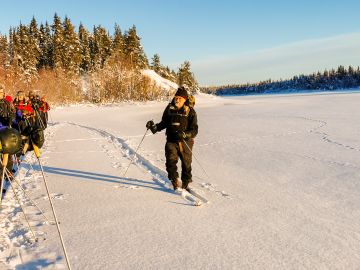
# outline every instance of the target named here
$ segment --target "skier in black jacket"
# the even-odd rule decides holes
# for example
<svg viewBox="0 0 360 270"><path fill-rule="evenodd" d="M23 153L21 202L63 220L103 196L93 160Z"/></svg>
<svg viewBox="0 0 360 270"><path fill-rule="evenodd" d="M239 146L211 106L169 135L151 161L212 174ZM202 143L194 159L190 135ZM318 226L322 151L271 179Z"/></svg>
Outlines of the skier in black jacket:
<svg viewBox="0 0 360 270"><path fill-rule="evenodd" d="M166 133L167 139L165 147L166 165L166 169L168 173L168 178L172 183L175 191L180 186L179 175L177 171L177 162L180 157L182 168L181 178L182 182L182 188L186 189L192 180L191 168L192 158L192 150L194 143L194 139L198 132L197 116L193 107L186 105L186 102L188 98L188 94L185 88L179 87L174 98L164 111L161 122L156 125L152 120L147 122L146 128L151 130L153 134L166 128Z"/></svg>
<svg viewBox="0 0 360 270"><path fill-rule="evenodd" d="M6 99L4 89L1 85L0 87L0 126L11 126L12 122L15 118L15 109L13 105Z"/></svg>
<svg viewBox="0 0 360 270"><path fill-rule="evenodd" d="M0 86L0 129L2 133L5 129L6 130L4 133L7 138L8 133L7 129L10 128L12 123L15 118L15 109L13 105L8 100L5 95L5 87L1 85ZM13 165L12 158L9 158L7 163L8 175L6 178L8 178L12 179L13 177L12 169ZM1 177L3 168L0 165L0 182L2 181ZM1 159L3 159L3 154L4 150L5 149L1 149ZM5 147L3 146L1 142L4 138L0 138L0 142L1 148ZM11 130L10 133L12 133Z"/></svg>

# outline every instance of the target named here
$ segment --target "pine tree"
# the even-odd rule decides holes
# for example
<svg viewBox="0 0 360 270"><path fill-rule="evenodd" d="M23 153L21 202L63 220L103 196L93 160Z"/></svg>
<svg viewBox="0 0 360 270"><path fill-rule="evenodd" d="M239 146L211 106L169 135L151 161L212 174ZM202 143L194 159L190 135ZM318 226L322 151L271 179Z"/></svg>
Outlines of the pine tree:
<svg viewBox="0 0 360 270"><path fill-rule="evenodd" d="M62 62L62 66L65 70L70 71L76 73L79 71L79 67L82 61L82 52L80 43L79 38L74 29L74 27L68 17L65 17L63 24L63 41Z"/></svg>
<svg viewBox="0 0 360 270"><path fill-rule="evenodd" d="M162 69L160 62L160 58L158 54L154 54L154 55L152 59L151 67L155 72L160 73L161 71L161 67Z"/></svg>
<svg viewBox="0 0 360 270"><path fill-rule="evenodd" d="M80 23L78 35L79 35L79 37L81 48L81 54L82 58L81 60L80 69L84 72L90 71L91 65L90 47L89 32L83 27L84 26Z"/></svg>
<svg viewBox="0 0 360 270"><path fill-rule="evenodd" d="M37 47L39 46L39 41L40 33L38 27L37 22L35 18L36 17L33 17L30 23L29 28L29 35L33 40Z"/></svg>
<svg viewBox="0 0 360 270"><path fill-rule="evenodd" d="M170 73L171 75L171 79L173 82L177 82L178 80L178 76L176 72L174 72L176 71L172 69Z"/></svg>
<svg viewBox="0 0 360 270"><path fill-rule="evenodd" d="M52 30L52 38L53 36L52 45L52 58L50 61L52 65L53 68L60 68L62 67L62 63L64 48L63 36L64 36L63 32L64 32L62 23L60 18L55 12L53 23L51 26Z"/></svg>
<svg viewBox="0 0 360 270"><path fill-rule="evenodd" d="M131 67L135 69L143 69L147 67L148 67L148 60L142 47L140 42L140 38L137 34L135 25L133 27L129 29L127 33L125 35L125 53L127 58L129 59Z"/></svg>
<svg viewBox="0 0 360 270"><path fill-rule="evenodd" d="M38 69L42 68L46 66L47 59L46 58L46 47L45 34L46 36L45 26L42 24L40 24L39 33L39 45L40 55L38 63L37 68Z"/></svg>
<svg viewBox="0 0 360 270"><path fill-rule="evenodd" d="M39 50L35 39L31 36L29 27L24 25L20 24L17 35L18 35L19 41L18 48L16 49L17 53L18 62L18 66L22 72L26 75L28 80L31 79L31 76L36 74L37 71L36 67L38 62Z"/></svg>
<svg viewBox="0 0 360 270"><path fill-rule="evenodd" d="M37 68L39 69L49 67L53 67L52 59L53 51L53 47L51 33L50 27L46 21L45 27L42 23L40 26L39 45L40 55Z"/></svg>
<svg viewBox="0 0 360 270"><path fill-rule="evenodd" d="M348 70L348 74L352 76L353 74L354 76L355 71L353 67L351 66L349 66Z"/></svg>
<svg viewBox="0 0 360 270"><path fill-rule="evenodd" d="M115 54L119 57L121 58L124 57L125 53L125 49L124 38L121 32L121 30L118 24L115 24L114 38L113 39L112 46L112 50L113 54Z"/></svg>
<svg viewBox="0 0 360 270"><path fill-rule="evenodd" d="M15 66L16 66L16 57L18 45L18 39L17 34L15 28L13 28L11 27L9 31L9 46L8 50L10 63L11 64Z"/></svg>
<svg viewBox="0 0 360 270"><path fill-rule="evenodd" d="M5 68L8 64L8 42L7 37L0 34L0 66L4 67Z"/></svg>
<svg viewBox="0 0 360 270"><path fill-rule="evenodd" d="M189 61L185 61L181 66L179 69L177 76L178 78L178 84L187 88L192 92L198 91L199 89L198 85L190 68L190 63Z"/></svg>
<svg viewBox="0 0 360 270"><path fill-rule="evenodd" d="M346 75L346 71L347 72L344 66L340 65L337 70L337 75L341 78Z"/></svg>
<svg viewBox="0 0 360 270"><path fill-rule="evenodd" d="M93 66L96 68L103 68L105 62L111 54L112 48L112 42L111 38L105 28L104 28L100 26L96 26L98 27L94 27L93 35L93 39L91 43L91 50Z"/></svg>

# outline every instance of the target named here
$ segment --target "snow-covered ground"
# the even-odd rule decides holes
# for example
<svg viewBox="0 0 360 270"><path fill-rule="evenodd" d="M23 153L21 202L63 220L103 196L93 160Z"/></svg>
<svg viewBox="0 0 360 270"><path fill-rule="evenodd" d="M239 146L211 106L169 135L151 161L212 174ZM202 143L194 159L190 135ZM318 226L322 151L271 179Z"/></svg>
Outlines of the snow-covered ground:
<svg viewBox="0 0 360 270"><path fill-rule="evenodd" d="M179 86L175 83L162 77L153 70L148 69L142 71L142 74L148 77L153 81L154 81L156 85L157 85L162 89L168 91L175 91L178 87Z"/></svg>
<svg viewBox="0 0 360 270"><path fill-rule="evenodd" d="M195 156L210 177L207 177L195 159L193 163L194 186L211 202L196 208L163 184L165 133L147 135L139 151L139 158L123 178L123 174L144 133L146 120L159 121L166 103L126 104L99 107L88 105L58 108L50 112L52 124L47 131L47 142L42 151L42 160L73 269L360 269L360 117L359 93L316 95L256 96L222 98L203 95L197 96L196 110L198 114L199 132L194 148ZM8 191L0 215L0 269L66 269L55 225L42 224L43 218L29 203L25 208L39 240L38 244L29 244L26 240L31 236L27 231L21 212L15 203L13 193ZM18 178L34 200L50 219L51 214L38 165L31 153L22 165Z"/></svg>

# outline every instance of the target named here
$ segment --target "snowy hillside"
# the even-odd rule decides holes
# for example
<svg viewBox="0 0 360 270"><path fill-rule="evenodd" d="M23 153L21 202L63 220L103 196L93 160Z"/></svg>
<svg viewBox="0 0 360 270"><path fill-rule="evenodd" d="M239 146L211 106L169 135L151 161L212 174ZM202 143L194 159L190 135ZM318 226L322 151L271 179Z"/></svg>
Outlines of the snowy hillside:
<svg viewBox="0 0 360 270"><path fill-rule="evenodd" d="M153 70L144 70L143 69L142 74L148 77L158 86L163 89L168 91L175 90L178 88L178 85L175 83L171 81L164 78L158 74Z"/></svg>
<svg viewBox="0 0 360 270"><path fill-rule="evenodd" d="M60 222L64 239L73 269L278 269L359 269L360 261L360 155L358 93L314 95L256 96L224 98L198 95L196 106L199 123L199 134L195 141L193 167L193 187L211 202L198 207L193 206L189 201L174 193L166 182L164 149L165 137L164 132L153 135L148 133L139 151L138 157L125 176L124 172L145 132L145 124L148 119L160 120L166 102L154 102L101 107L87 105L58 108L51 111L52 124L47 130L46 144L42 151L42 159L46 175ZM6 195L0 214L0 269L66 269L65 263L55 226L44 224L44 219L19 191L39 243L32 244L27 241L31 236L13 194L10 190ZM17 177L31 197L50 219L51 214L40 171L34 156L31 152L26 158Z"/></svg>

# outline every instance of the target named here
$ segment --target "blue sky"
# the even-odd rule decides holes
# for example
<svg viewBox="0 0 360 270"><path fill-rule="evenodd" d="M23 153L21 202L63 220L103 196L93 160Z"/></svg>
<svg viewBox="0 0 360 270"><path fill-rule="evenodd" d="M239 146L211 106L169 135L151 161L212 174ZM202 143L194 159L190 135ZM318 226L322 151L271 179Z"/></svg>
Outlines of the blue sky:
<svg viewBox="0 0 360 270"><path fill-rule="evenodd" d="M358 15L360 8L360 1L344 0L340 1L300 0L275 1L255 0L250 1L179 0L125 1L105 0L101 1L65 0L36 0L32 1L19 0L15 1L2 1L0 13L0 33L7 33L10 26L17 26L20 22L29 23L33 15L37 18L38 22L51 21L56 11L62 18L67 15L76 26L81 22L89 29L94 25L101 24L112 32L114 24L118 23L123 31L135 24L142 39L142 43L149 58L155 53L159 53L162 63L176 69L185 60L190 60L197 78L202 85L252 82L269 78L286 78L300 72L308 73L320 69L335 67L339 65L360 65L360 22ZM320 50L324 45L328 50ZM357 45L359 49L356 54Z"/></svg>

